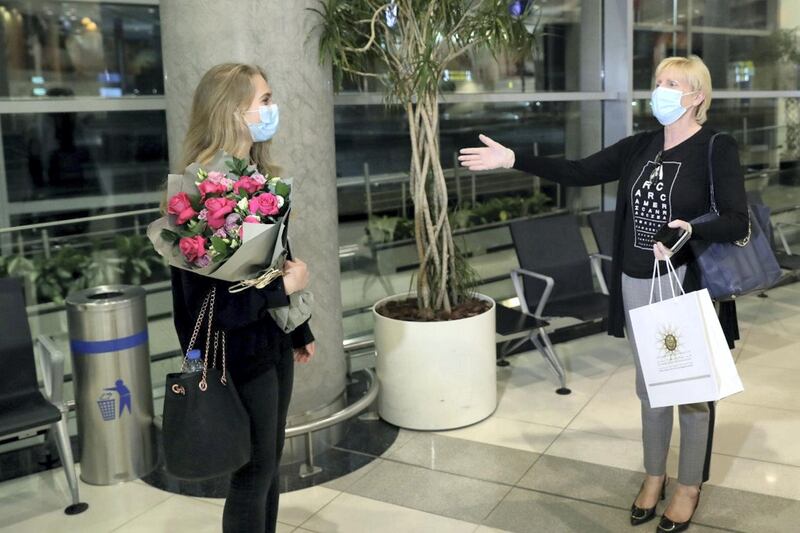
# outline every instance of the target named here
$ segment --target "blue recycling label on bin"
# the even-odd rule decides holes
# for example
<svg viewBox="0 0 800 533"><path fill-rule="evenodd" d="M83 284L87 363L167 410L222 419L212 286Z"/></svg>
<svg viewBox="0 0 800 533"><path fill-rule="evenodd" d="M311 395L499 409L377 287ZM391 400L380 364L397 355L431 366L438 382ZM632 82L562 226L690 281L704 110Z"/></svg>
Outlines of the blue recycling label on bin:
<svg viewBox="0 0 800 533"><path fill-rule="evenodd" d="M99 354L104 354L133 348L148 342L148 332L145 330L138 333L122 338L98 341L91 341L75 339L70 339L70 346L73 353L86 355Z"/></svg>
<svg viewBox="0 0 800 533"><path fill-rule="evenodd" d="M117 418L121 418L126 408L129 414L131 413L132 398L130 390L124 383L123 379L117 379L113 387L104 388L103 391L98 398L97 402L103 421L112 421ZM119 410L117 414L117 405L119 405Z"/></svg>

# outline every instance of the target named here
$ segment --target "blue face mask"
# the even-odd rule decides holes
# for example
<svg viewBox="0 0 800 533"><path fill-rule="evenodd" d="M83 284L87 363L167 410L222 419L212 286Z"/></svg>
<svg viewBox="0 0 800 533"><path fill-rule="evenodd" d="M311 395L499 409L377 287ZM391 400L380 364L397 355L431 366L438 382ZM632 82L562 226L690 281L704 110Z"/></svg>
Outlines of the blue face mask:
<svg viewBox="0 0 800 533"><path fill-rule="evenodd" d="M662 125L666 126L671 124L678 120L688 109L681 106L681 101L682 96L699 92L697 91L682 93L681 91L664 87L658 87L652 92L651 101L651 106L652 112L655 117Z"/></svg>
<svg viewBox="0 0 800 533"><path fill-rule="evenodd" d="M253 142L264 142L270 140L276 133L279 123L279 113L277 104L269 104L271 105L259 106L258 110L260 121L256 123L252 123L248 124Z"/></svg>

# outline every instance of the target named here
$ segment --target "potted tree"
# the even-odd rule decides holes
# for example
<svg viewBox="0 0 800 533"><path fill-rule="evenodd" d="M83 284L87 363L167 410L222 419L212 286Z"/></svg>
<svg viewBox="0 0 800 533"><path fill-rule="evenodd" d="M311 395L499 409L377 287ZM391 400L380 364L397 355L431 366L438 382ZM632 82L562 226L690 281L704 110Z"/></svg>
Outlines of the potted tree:
<svg viewBox="0 0 800 533"><path fill-rule="evenodd" d="M455 245L448 215L448 194L439 148L439 108L443 73L454 60L481 48L522 58L533 49L535 31L529 22L534 2L501 0L319 0L321 59L331 61L339 88L343 76L377 79L383 87L387 105L399 105L405 109L411 146L410 188L414 209L414 236L420 265L416 273L416 292L385 298L374 305L377 371L381 386L378 409L382 418L398 426L426 430L463 427L488 417L496 407L495 344L495 308L492 299L473 291L475 275Z"/></svg>

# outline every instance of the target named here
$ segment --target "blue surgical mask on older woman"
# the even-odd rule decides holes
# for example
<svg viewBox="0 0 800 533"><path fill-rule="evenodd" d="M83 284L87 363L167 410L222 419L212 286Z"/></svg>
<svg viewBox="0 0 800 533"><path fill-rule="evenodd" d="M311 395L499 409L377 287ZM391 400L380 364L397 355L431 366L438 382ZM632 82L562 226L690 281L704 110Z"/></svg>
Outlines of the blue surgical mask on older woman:
<svg viewBox="0 0 800 533"><path fill-rule="evenodd" d="M671 124L678 120L688 109L681 106L681 100L684 95L692 94L699 91L683 93L679 90L663 87L658 87L652 92L651 99L651 106L652 112L655 117L662 125L666 126Z"/></svg>
<svg viewBox="0 0 800 533"><path fill-rule="evenodd" d="M253 142L264 142L270 140L276 133L279 123L279 113L277 104L271 104L269 105L259 106L258 110L259 116L259 122L248 124Z"/></svg>

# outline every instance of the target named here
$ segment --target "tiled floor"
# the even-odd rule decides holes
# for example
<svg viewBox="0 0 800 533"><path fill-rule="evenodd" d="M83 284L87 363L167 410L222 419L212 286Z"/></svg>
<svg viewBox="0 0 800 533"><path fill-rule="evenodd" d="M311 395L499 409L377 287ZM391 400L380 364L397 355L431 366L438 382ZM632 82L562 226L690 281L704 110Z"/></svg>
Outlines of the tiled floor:
<svg viewBox="0 0 800 533"><path fill-rule="evenodd" d="M324 484L282 495L279 532L427 532L436 533L652 531L654 523L635 530L627 524L627 509L641 481L641 452L638 404L633 391L633 366L625 341L597 335L556 346L568 369L571 396L555 395L555 381L536 351L512 357L510 367L498 370L499 406L494 416L465 429L436 433L401 431L395 441L379 458L366 445L360 452L369 463L352 473ZM746 298L738 304L743 337L734 353L746 391L719 403L710 483L706 485L692 531L792 532L800 518L800 430L800 283L772 291L768 299ZM0 532L219 532L223 500L184 497L163 492L139 481L112 487L81 486L83 499L91 503L90 511L76 517L65 517L61 511L68 494L61 469L0 483ZM673 446L669 460L670 475L675 475L679 449Z"/></svg>

